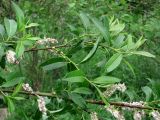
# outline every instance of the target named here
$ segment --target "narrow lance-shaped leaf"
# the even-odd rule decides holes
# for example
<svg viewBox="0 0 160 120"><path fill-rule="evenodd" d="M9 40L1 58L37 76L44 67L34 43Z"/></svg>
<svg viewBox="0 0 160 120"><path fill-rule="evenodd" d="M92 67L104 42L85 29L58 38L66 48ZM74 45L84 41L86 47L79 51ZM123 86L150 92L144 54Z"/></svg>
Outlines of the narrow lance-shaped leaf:
<svg viewBox="0 0 160 120"><path fill-rule="evenodd" d="M48 60L41 64L40 67L44 68L42 69L45 70L51 70L59 68L64 66L68 64L67 63L63 58L52 58Z"/></svg>
<svg viewBox="0 0 160 120"><path fill-rule="evenodd" d="M16 4L13 2L12 1L12 5L14 12L15 10L17 20L18 22L18 28L20 31L23 27L24 29L25 22L24 24L25 20L24 22L25 17L24 19L24 14L20 7Z"/></svg>
<svg viewBox="0 0 160 120"><path fill-rule="evenodd" d="M15 106L12 100L13 99L10 99L7 95L6 101L7 99L8 108L10 113L14 112L15 108Z"/></svg>
<svg viewBox="0 0 160 120"><path fill-rule="evenodd" d="M16 32L17 28L17 24L14 20L10 19L4 18L4 22L7 33L8 37L12 37Z"/></svg>
<svg viewBox="0 0 160 120"><path fill-rule="evenodd" d="M6 82L0 86L1 87L11 87L23 81L24 79L24 77L19 77L14 79L13 79Z"/></svg>
<svg viewBox="0 0 160 120"><path fill-rule="evenodd" d="M100 39L98 39L89 53L81 62L81 63L85 62L91 58L95 53L98 47L98 46Z"/></svg>
<svg viewBox="0 0 160 120"><path fill-rule="evenodd" d="M86 29L90 26L90 22L87 15L85 13L81 12L79 15L81 20L83 24Z"/></svg>
<svg viewBox="0 0 160 120"><path fill-rule="evenodd" d="M144 51L135 51L131 53L133 54L140 55L148 57L153 57L154 58L156 56L148 52Z"/></svg>
<svg viewBox="0 0 160 120"><path fill-rule="evenodd" d="M92 91L88 88L84 87L81 87L74 89L72 92L83 94L92 94Z"/></svg>
<svg viewBox="0 0 160 120"><path fill-rule="evenodd" d="M107 72L111 72L112 71L120 65L122 58L122 54L121 53L117 53L113 55L106 64L106 70Z"/></svg>
<svg viewBox="0 0 160 120"><path fill-rule="evenodd" d="M142 87L142 89L146 96L146 101L150 101L149 100L152 94L152 89L150 87L146 86L144 87Z"/></svg>
<svg viewBox="0 0 160 120"><path fill-rule="evenodd" d="M24 52L25 49L23 41L19 41L17 44L16 49L16 55L18 58L22 56Z"/></svg>
<svg viewBox="0 0 160 120"><path fill-rule="evenodd" d="M109 38L109 32L108 31L98 19L94 18L91 17L91 19L95 26L103 36L105 40L107 40L108 42Z"/></svg>
<svg viewBox="0 0 160 120"><path fill-rule="evenodd" d="M79 95L75 93L68 93L69 96L72 101L76 104L82 108L85 108L86 107L86 103L82 96Z"/></svg>
<svg viewBox="0 0 160 120"><path fill-rule="evenodd" d="M109 76L101 76L97 78L92 81L96 84L102 84L105 85L112 84L122 81L118 78Z"/></svg>
<svg viewBox="0 0 160 120"><path fill-rule="evenodd" d="M0 37L3 36L4 36L5 31L4 26L0 24Z"/></svg>

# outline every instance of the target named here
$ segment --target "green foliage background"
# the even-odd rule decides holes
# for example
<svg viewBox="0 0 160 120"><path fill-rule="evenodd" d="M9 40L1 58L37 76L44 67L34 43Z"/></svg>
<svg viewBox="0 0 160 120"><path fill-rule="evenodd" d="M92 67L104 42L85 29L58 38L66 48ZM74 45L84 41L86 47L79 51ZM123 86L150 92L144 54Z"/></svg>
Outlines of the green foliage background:
<svg viewBox="0 0 160 120"><path fill-rule="evenodd" d="M159 100L160 96L160 82L159 84L160 76L159 72L160 70L160 49L159 45L160 33L160 4L159 0L77 0L17 0L16 3L21 7L25 14L26 20L40 24L37 28L32 29L27 31L35 36L56 38L59 42L59 44L64 44L69 42L73 45L84 39L86 40L90 37L85 37L81 38L81 34L88 34L80 18L80 13L82 12L103 20L103 17L107 16L111 18L113 16L123 23L125 23L124 33L128 33L132 34L134 39L139 39L140 35L147 39L143 46L139 49L141 50L148 51L157 57L153 59L140 56L132 56L125 59L131 64L132 68L131 70L123 60L118 69L108 74L120 78L127 86L126 94L116 93L113 99L117 101L146 101L146 96L144 88L148 87L152 89L152 97L149 97L150 100ZM23 74L27 78L26 82L28 82L32 85L34 90L48 92L52 90L60 93L60 90L66 86L61 84L60 79L66 74L67 68L61 68L54 70L45 72L38 67L41 63L55 55L44 51L41 52L33 52L24 55L25 59L18 67L14 67L17 71ZM16 111L12 113L8 120L29 120L40 119L40 117L35 100L32 98L28 97L24 103L15 101L16 107ZM84 71L88 78L93 79L101 75L103 70L101 67L97 67L97 63L105 57L102 50L98 49L91 60L81 65L80 68ZM73 103L71 110L69 106L65 106L63 111L55 115L51 115L49 119L64 120L78 120L82 119L81 113ZM0 3L0 22L2 23L4 17L10 18L14 18L15 14L11 8L11 2L8 0L2 0ZM88 108L96 111L101 120L114 120L111 114L107 113L98 106L89 104ZM90 49L90 47L86 47L85 49L77 51L73 49L71 59L77 63L78 63L86 56ZM52 102L46 106L51 109L59 108L66 103L59 104L56 100L52 100ZM128 120L133 120L132 116L127 112L124 113ZM70 55L70 51L66 48L62 48L65 54ZM90 119L84 110L84 117L86 120ZM93 94L90 98L95 98L95 94ZM146 117L145 119L149 120L152 118ZM90 38L94 38L92 35ZM112 56L110 55L108 59Z"/></svg>

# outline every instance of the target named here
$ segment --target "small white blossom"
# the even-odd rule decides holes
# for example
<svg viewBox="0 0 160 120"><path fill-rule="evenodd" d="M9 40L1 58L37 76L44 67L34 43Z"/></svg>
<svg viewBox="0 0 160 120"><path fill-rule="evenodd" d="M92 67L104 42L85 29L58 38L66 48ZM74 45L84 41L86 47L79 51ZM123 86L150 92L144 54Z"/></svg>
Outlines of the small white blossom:
<svg viewBox="0 0 160 120"><path fill-rule="evenodd" d="M39 110L40 111L45 115L46 115L47 109L45 105L45 101L43 97L39 97L37 101L38 102L38 106Z"/></svg>
<svg viewBox="0 0 160 120"><path fill-rule="evenodd" d="M116 109L112 106L111 105L105 109L110 112L117 120L125 120L125 119L122 113L121 113Z"/></svg>
<svg viewBox="0 0 160 120"><path fill-rule="evenodd" d="M103 92L104 96L109 97L117 90L123 92L126 90L126 87L124 83L122 84L118 83L120 84L115 84L108 87L107 88L104 92L104 94Z"/></svg>
<svg viewBox="0 0 160 120"><path fill-rule="evenodd" d="M98 120L98 117L96 112L91 112L90 117L91 115L91 120Z"/></svg>
<svg viewBox="0 0 160 120"><path fill-rule="evenodd" d="M22 86L25 91L29 92L33 92L33 90L29 85L28 83L24 84Z"/></svg>
<svg viewBox="0 0 160 120"><path fill-rule="evenodd" d="M43 38L45 39L41 39L37 41L37 44L43 45L49 43L53 43L51 44L58 43L58 42L56 39L52 38Z"/></svg>
<svg viewBox="0 0 160 120"><path fill-rule="evenodd" d="M142 118L145 114L144 111L135 111L133 116L134 120L142 120Z"/></svg>
<svg viewBox="0 0 160 120"><path fill-rule="evenodd" d="M152 111L151 114L154 119L155 120L160 120L160 113L157 111Z"/></svg>
<svg viewBox="0 0 160 120"><path fill-rule="evenodd" d="M16 54L14 51L10 50L8 50L6 54L6 58L8 62L13 64L16 63L17 63Z"/></svg>

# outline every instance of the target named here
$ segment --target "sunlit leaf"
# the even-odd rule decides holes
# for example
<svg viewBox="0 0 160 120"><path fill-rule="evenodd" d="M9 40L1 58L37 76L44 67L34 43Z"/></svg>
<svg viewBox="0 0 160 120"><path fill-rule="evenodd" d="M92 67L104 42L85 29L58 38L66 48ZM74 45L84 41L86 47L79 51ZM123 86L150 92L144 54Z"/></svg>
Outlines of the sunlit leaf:
<svg viewBox="0 0 160 120"><path fill-rule="evenodd" d="M84 94L92 94L92 91L88 88L84 87L81 87L74 89L72 92Z"/></svg>
<svg viewBox="0 0 160 120"><path fill-rule="evenodd" d="M86 29L90 26L90 22L87 15L85 13L81 12L79 15L81 20L83 24Z"/></svg>
<svg viewBox="0 0 160 120"><path fill-rule="evenodd" d="M112 71L120 65L122 58L123 57L122 54L118 53L115 54L110 58L106 64L105 68L106 66L106 71L109 72L111 72Z"/></svg>
<svg viewBox="0 0 160 120"><path fill-rule="evenodd" d="M154 58L156 56L148 52L144 51L135 51L131 53L133 54L140 55L148 57L153 57Z"/></svg>

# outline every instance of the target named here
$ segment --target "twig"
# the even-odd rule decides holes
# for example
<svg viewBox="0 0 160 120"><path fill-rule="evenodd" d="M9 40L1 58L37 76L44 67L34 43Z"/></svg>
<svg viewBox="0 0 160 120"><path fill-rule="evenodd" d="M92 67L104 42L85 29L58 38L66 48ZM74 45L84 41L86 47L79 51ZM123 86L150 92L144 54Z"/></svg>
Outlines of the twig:
<svg viewBox="0 0 160 120"><path fill-rule="evenodd" d="M152 110L156 110L160 111L160 109L158 108L151 107L147 106L134 105L121 102L109 102L110 105L113 105L119 107L125 107L132 108L141 109ZM19 94L33 95L33 96L37 95L42 96L52 97L56 97L56 94L55 93L51 93L39 92L29 93L31 92L20 91ZM102 101L92 100L86 100L87 103L96 104L100 105L104 105L106 104ZM9 93L13 93L13 90L9 90L1 89L1 91L5 93L5 92Z"/></svg>

